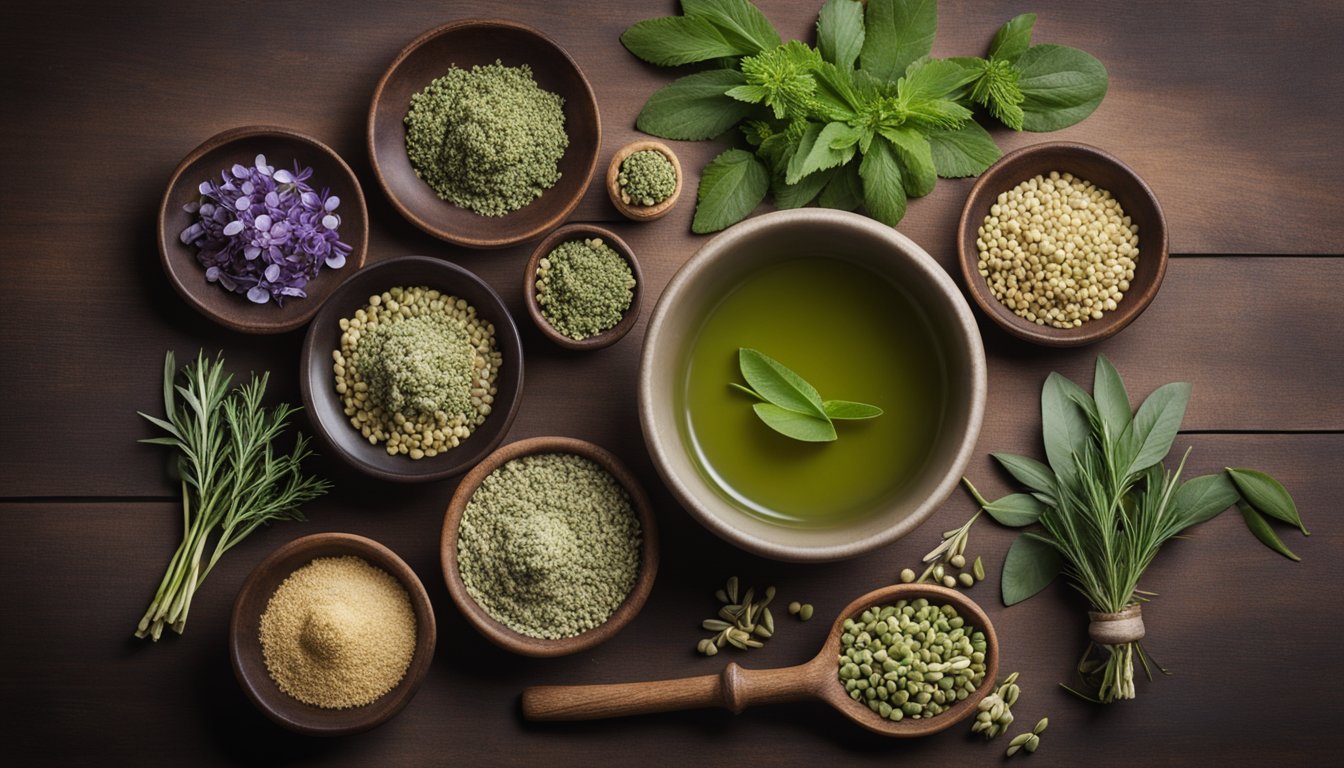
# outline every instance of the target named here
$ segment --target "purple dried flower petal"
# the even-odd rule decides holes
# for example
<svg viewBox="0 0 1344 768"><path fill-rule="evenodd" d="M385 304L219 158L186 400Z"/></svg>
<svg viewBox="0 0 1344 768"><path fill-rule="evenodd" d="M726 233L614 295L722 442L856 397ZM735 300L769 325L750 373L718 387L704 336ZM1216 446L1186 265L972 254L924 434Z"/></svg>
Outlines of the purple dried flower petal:
<svg viewBox="0 0 1344 768"><path fill-rule="evenodd" d="M325 215L322 220L322 225L329 230L334 230L339 224L339 219L333 215Z"/></svg>
<svg viewBox="0 0 1344 768"><path fill-rule="evenodd" d="M329 212L334 211L339 205L341 201L338 196L333 195L327 199L324 205L324 209Z"/></svg>
<svg viewBox="0 0 1344 768"><path fill-rule="evenodd" d="M255 219L253 223L256 229L262 232L266 232L272 229L272 217L266 214L262 214Z"/></svg>
<svg viewBox="0 0 1344 768"><path fill-rule="evenodd" d="M266 289L259 286L254 286L247 291L247 298L251 301L258 304L266 304L270 299L270 292Z"/></svg>
<svg viewBox="0 0 1344 768"><path fill-rule="evenodd" d="M211 194L212 190L212 183L208 181L199 183L198 190L201 195L207 195Z"/></svg>
<svg viewBox="0 0 1344 768"><path fill-rule="evenodd" d="M231 237L242 232L244 228L244 222L237 220L235 220L224 227L222 231L226 237Z"/></svg>
<svg viewBox="0 0 1344 768"><path fill-rule="evenodd" d="M218 266L211 266L206 270L205 275L207 282L215 282L219 279L221 271Z"/></svg>
<svg viewBox="0 0 1344 768"><path fill-rule="evenodd" d="M233 164L231 171L233 176L240 179L246 178L249 174L249 170L240 164Z"/></svg>
<svg viewBox="0 0 1344 768"><path fill-rule="evenodd" d="M196 222L184 230L180 235L180 239L182 243L186 244L190 243L199 237L204 233L204 228L201 223Z"/></svg>
<svg viewBox="0 0 1344 768"><path fill-rule="evenodd" d="M345 255L343 253L335 252L325 258L325 265L334 269L338 269L344 266L346 259Z"/></svg>
<svg viewBox="0 0 1344 768"><path fill-rule="evenodd" d="M273 264L266 268L264 275L266 282L275 282L279 279L281 271L279 265Z"/></svg>
<svg viewBox="0 0 1344 768"><path fill-rule="evenodd" d="M294 179L293 175L288 171L282 169L275 172L272 176L276 182L284 184L292 183Z"/></svg>
<svg viewBox="0 0 1344 768"><path fill-rule="evenodd" d="M238 198L234 203L235 208L240 211L245 210L250 206L251 202L249 198L244 196Z"/></svg>

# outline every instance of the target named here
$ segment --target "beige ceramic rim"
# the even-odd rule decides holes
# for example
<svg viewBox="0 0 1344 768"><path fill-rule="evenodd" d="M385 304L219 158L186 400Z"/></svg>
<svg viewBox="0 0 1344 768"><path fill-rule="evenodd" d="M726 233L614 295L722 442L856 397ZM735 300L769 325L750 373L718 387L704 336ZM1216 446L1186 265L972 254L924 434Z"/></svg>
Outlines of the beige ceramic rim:
<svg viewBox="0 0 1344 768"><path fill-rule="evenodd" d="M639 374L639 415L646 446L661 477L683 507L710 531L733 544L755 554L786 561L829 561L853 557L890 543L918 527L954 490L974 449L983 422L987 385L986 364L982 340L972 311L950 275L919 246L894 229L859 214L829 209L797 209L764 214L737 225L711 239L678 271L661 295L647 327ZM687 463L679 424L657 411L670 408L656 393L671 367L658 345L673 323L669 318L680 306L690 305L696 281L726 255L781 226L826 230L853 242L862 239L880 246L884 256L904 260L903 270L918 282L911 293L916 296L930 296L953 327L947 333L955 339L957 359L948 363L965 367L964 387L969 400L961 423L947 428L964 430L959 438L949 438L941 452L951 457L936 484L914 508L889 526L877 527L881 513L859 525L851 538L846 528L801 530L756 520L730 503L694 469L671 470L677 462ZM668 338L663 343L680 344L681 338Z"/></svg>

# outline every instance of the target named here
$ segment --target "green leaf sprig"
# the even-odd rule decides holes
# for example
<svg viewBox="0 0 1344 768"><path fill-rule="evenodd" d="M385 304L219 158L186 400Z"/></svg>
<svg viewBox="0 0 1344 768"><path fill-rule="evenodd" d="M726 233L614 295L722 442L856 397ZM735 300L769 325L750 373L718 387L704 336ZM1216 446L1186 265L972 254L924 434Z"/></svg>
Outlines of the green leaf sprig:
<svg viewBox="0 0 1344 768"><path fill-rule="evenodd" d="M814 204L848 211L863 207L871 217L894 226L905 216L908 198L928 195L939 178L978 176L1002 154L975 116L977 107L1013 130L1048 131L1070 126L1093 112L1106 93L1109 78L1101 63L1081 50L1055 45L1030 45L1036 15L1024 13L1005 24L994 37L986 57L930 58L938 22L936 0L827 0L818 15L815 47L799 41L783 42L769 21L749 0L682 0L683 15L638 21L620 37L633 55L661 67L707 63L714 68L683 76L653 94L637 116L639 130L674 140L709 140L738 125L752 151L732 148L713 159L702 172L692 230L697 233L715 232L745 218L771 193L780 209Z"/></svg>
<svg viewBox="0 0 1344 768"><path fill-rule="evenodd" d="M1294 502L1282 484L1265 473L1246 468L1180 481L1186 457L1171 471L1163 465L1179 431L1190 396L1189 384L1175 383L1159 387L1134 412L1119 373L1107 358L1098 356L1091 395L1056 372L1047 377L1041 396L1042 436L1048 464L1023 456L998 453L992 456L1028 491L990 502L966 483L981 508L999 523L1017 528L1039 523L1041 530L1024 532L1011 544L1002 569L1002 597L1008 606L1038 594L1062 572L1089 601L1094 612L1116 614L1147 601L1153 594L1139 589L1138 583L1164 542L1236 505L1252 533L1266 546L1290 559L1299 560L1271 528L1267 517L1287 523L1307 533ZM1103 647L1103 659L1092 659L1093 645L1080 663L1079 672L1102 703L1135 698L1133 662L1136 657L1148 670L1147 655L1138 641Z"/></svg>
<svg viewBox="0 0 1344 768"><path fill-rule="evenodd" d="M816 388L797 374L774 359L754 349L739 348L739 367L747 386L733 382L728 385L760 401L752 405L754 412L770 428L792 439L808 442L827 442L836 440L838 435L833 422L837 420L866 420L882 415L882 409L874 405L842 400L823 400Z"/></svg>

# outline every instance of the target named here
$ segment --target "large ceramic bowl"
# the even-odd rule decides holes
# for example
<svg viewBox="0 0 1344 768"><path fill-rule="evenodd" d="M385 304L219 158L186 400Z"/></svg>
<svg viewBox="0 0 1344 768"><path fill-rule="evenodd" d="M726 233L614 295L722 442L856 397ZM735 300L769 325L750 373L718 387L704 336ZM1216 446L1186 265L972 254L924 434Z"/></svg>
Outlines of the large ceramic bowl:
<svg viewBox="0 0 1344 768"><path fill-rule="evenodd" d="M709 241L683 266L664 291L649 322L641 364L639 388L640 418L647 446L661 477L684 507L713 533L752 553L783 560L820 561L852 557L889 543L919 526L953 491L976 443L983 417L986 392L986 365L982 343L972 312L948 273L910 239L891 228L856 214L822 208L774 212L739 224ZM747 512L709 479L694 457L685 421L683 392L689 347L709 311L736 285L763 267L809 254L844 259L875 273L901 290L922 314L945 371L944 412L923 465L908 479L850 521L827 527L789 527Z"/></svg>

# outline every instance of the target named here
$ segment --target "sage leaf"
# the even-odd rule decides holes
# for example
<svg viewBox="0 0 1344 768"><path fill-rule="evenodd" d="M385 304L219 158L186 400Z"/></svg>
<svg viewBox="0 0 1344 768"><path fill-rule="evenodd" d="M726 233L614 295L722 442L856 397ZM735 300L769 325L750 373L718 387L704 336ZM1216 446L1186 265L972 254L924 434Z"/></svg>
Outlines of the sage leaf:
<svg viewBox="0 0 1344 768"><path fill-rule="evenodd" d="M874 138L859 167L859 173L862 180L864 204L871 216L878 221L893 227L897 225L904 216L906 208L906 195L894 149L884 137L879 136Z"/></svg>
<svg viewBox="0 0 1344 768"><path fill-rule="evenodd" d="M1295 562L1302 559L1294 553L1284 544L1263 516L1248 504L1244 502L1238 502L1238 507L1248 528L1259 541L1272 550Z"/></svg>
<svg viewBox="0 0 1344 768"><path fill-rule="evenodd" d="M839 166L853 158L858 140L857 130L844 123L832 122L822 127L812 123L800 143L798 150L790 161L786 176L786 183L795 184L804 177L817 171ZM853 141L839 149L832 146L833 142L852 137Z"/></svg>
<svg viewBox="0 0 1344 768"><path fill-rule="evenodd" d="M702 140L718 136L749 115L752 110L752 105L727 97L726 92L745 83L745 78L739 71L732 69L718 69L693 74L677 79L655 92L648 100L637 117L636 126L641 131L663 138L679 140Z"/></svg>
<svg viewBox="0 0 1344 768"><path fill-rule="evenodd" d="M1010 606L1028 599L1043 590L1053 581L1063 568L1063 561L1057 550L1049 541L1031 533L1023 533L1014 540L1005 558L1001 579L1001 594L1005 606Z"/></svg>
<svg viewBox="0 0 1344 768"><path fill-rule="evenodd" d="M1043 441L1048 462L1060 482L1073 486L1077 473L1074 456L1084 456L1091 438L1091 431L1085 412L1078 399L1079 393L1086 396L1077 385L1058 373L1051 372L1042 390L1041 403Z"/></svg>
<svg viewBox="0 0 1344 768"><path fill-rule="evenodd" d="M1266 473L1251 469L1240 469L1228 468L1227 472L1242 497L1259 512L1297 527L1306 536L1311 535L1305 528L1295 504L1287 489L1278 481Z"/></svg>
<svg viewBox="0 0 1344 768"><path fill-rule="evenodd" d="M633 54L644 61L661 66L674 66L724 57L744 55L757 52L752 46L728 40L718 27L703 17L677 16L654 18L637 22L621 34L620 41Z"/></svg>
<svg viewBox="0 0 1344 768"><path fill-rule="evenodd" d="M777 31L761 11L748 0L680 0L683 13L688 17L705 19L715 26L727 40L751 55L781 45L781 39Z"/></svg>
<svg viewBox="0 0 1344 768"><path fill-rule="evenodd" d="M728 386L731 388L746 394L759 401L765 402L765 398L751 388L738 384L734 382L730 382Z"/></svg>
<svg viewBox="0 0 1344 768"><path fill-rule="evenodd" d="M824 414L832 420L863 420L875 418L883 414L883 410L879 407L869 404L839 400L827 400L822 403Z"/></svg>
<svg viewBox="0 0 1344 768"><path fill-rule="evenodd" d="M1232 506L1238 501L1239 497L1237 489L1225 473L1194 477L1181 485L1174 495L1173 504L1180 529L1208 521Z"/></svg>
<svg viewBox="0 0 1344 768"><path fill-rule="evenodd" d="M1056 490L1056 479L1050 468L1043 463L1028 457L1007 453L1000 452L991 454L1016 480L1036 492L1046 495L1051 499L1055 498Z"/></svg>
<svg viewBox="0 0 1344 768"><path fill-rule="evenodd" d="M764 199L769 187L769 174L764 165L752 154L740 149L730 149L720 154L706 166L702 172L697 194L697 205L692 224L692 231L701 234L718 231L744 218Z"/></svg>
<svg viewBox="0 0 1344 768"><path fill-rule="evenodd" d="M1037 14L1027 13L1015 17L1003 25L996 33L990 45L988 53L990 59L1000 59L1013 62L1030 47L1030 42Z"/></svg>
<svg viewBox="0 0 1344 768"><path fill-rule="evenodd" d="M1054 131L1076 124L1094 111L1105 96L1108 86L1108 75L1104 66L1093 56L1075 48L1056 45L1037 45L1029 48L1018 57L1014 64L1020 73L1018 85L1024 97L1021 107L1024 113L1023 129L1035 132Z"/></svg>
<svg viewBox="0 0 1344 768"><path fill-rule="evenodd" d="M1108 432L1112 445L1119 439L1132 419L1132 410L1124 384L1117 370L1104 355L1099 355L1096 362L1093 389L1093 394L1101 422Z"/></svg>
<svg viewBox="0 0 1344 768"><path fill-rule="evenodd" d="M862 205L863 188L859 173L859 163L851 161L842 167L833 171L829 181L817 199L818 205L828 208L852 211Z"/></svg>
<svg viewBox="0 0 1344 768"><path fill-rule="evenodd" d="M817 21L817 47L824 59L841 68L852 69L860 54L865 37L864 6L857 0L828 0L819 13Z"/></svg>
<svg viewBox="0 0 1344 768"><path fill-rule="evenodd" d="M936 182L936 170L933 162L931 146L925 137L912 128L904 127L890 128L884 127L880 129L881 135L889 140L895 148L902 170L902 181L907 197L921 197L931 192Z"/></svg>
<svg viewBox="0 0 1344 768"><path fill-rule="evenodd" d="M829 442L837 439L837 434L833 425L828 418L815 416L780 407L771 403L756 403L752 407L758 417L770 428L792 439L807 442Z"/></svg>
<svg viewBox="0 0 1344 768"><path fill-rule="evenodd" d="M823 409L823 401L815 388L800 376L774 359L754 349L740 348L739 353L739 366L743 376L754 391L770 403L778 407L825 420L829 420Z"/></svg>
<svg viewBox="0 0 1344 768"><path fill-rule="evenodd" d="M795 209L805 206L814 200L832 178L837 169L829 169L807 175L794 184L789 184L783 175L776 175L773 180L771 189L774 196L776 207L780 209Z"/></svg>
<svg viewBox="0 0 1344 768"><path fill-rule="evenodd" d="M1003 155L986 130L974 120L968 120L958 129L942 129L929 132L926 137L930 145L932 159L937 175L946 178L958 178L978 176Z"/></svg>
<svg viewBox="0 0 1344 768"><path fill-rule="evenodd" d="M1126 474L1134 474L1161 461L1168 454L1178 432L1189 400L1191 388L1188 383L1175 382L1161 386L1146 399L1135 414L1131 423L1118 441L1120 448L1117 452L1119 466L1126 466L1122 459L1128 459Z"/></svg>
<svg viewBox="0 0 1344 768"><path fill-rule="evenodd" d="M1008 527L1023 527L1037 522L1046 509L1046 505L1030 494L1024 493L1018 493L1009 495L989 503L983 508L997 522Z"/></svg>
<svg viewBox="0 0 1344 768"><path fill-rule="evenodd" d="M930 54L937 27L937 0L868 0L865 18L865 37L860 54L860 67L880 80L890 82L903 75L912 62Z"/></svg>

